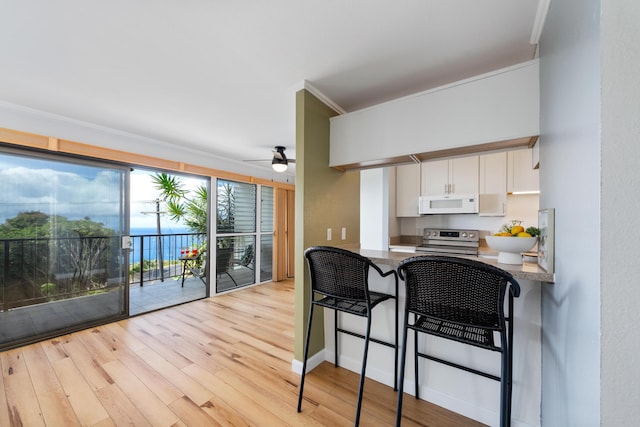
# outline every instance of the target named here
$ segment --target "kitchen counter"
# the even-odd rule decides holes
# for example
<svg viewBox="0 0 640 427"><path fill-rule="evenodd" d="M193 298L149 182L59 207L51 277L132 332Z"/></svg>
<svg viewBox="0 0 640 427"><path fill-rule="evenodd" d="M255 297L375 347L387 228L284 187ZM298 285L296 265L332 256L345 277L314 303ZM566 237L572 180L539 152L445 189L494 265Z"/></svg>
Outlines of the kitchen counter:
<svg viewBox="0 0 640 427"><path fill-rule="evenodd" d="M553 273L548 273L535 263L524 262L522 265L504 264L497 262L497 252L491 250L485 247L480 247L479 256L457 255L454 256L478 260L497 267L509 272L517 279L524 279L548 283L554 283L555 279ZM353 248L354 247L346 248L362 255L372 260L374 263L388 265L395 267L404 259L414 256L426 255L425 252L416 251L415 246L405 245L393 245L391 251L383 251ZM404 247L407 251L402 251Z"/></svg>

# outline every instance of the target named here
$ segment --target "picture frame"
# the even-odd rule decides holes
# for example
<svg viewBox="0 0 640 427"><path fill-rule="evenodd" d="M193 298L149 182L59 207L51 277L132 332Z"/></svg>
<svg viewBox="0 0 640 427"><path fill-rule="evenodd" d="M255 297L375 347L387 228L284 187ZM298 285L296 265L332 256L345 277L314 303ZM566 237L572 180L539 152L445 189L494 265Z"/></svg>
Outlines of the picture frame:
<svg viewBox="0 0 640 427"><path fill-rule="evenodd" d="M540 233L538 243L538 265L549 273L554 273L554 232L555 208L551 208L538 210L538 226Z"/></svg>

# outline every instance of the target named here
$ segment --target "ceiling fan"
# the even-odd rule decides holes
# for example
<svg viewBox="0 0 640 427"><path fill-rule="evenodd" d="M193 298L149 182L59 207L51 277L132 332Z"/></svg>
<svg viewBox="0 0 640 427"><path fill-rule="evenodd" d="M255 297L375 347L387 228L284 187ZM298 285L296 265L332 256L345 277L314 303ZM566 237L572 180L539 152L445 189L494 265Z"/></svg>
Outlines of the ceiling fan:
<svg viewBox="0 0 640 427"><path fill-rule="evenodd" d="M273 170L280 173L284 172L287 170L289 163L295 163L295 159L288 159L285 154L286 147L282 146L275 146L273 150L273 157L271 160ZM267 159L262 160L246 160L249 161L270 161Z"/></svg>

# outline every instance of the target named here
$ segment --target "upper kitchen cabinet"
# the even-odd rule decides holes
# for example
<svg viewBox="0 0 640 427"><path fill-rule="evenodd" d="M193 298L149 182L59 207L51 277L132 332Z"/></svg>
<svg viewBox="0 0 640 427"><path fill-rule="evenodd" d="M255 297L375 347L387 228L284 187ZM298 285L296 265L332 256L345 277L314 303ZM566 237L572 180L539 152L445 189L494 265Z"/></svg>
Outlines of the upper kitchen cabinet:
<svg viewBox="0 0 640 427"><path fill-rule="evenodd" d="M479 178L479 156L471 156L446 160L428 161L422 163L421 196L450 194L452 193L461 194L474 194L478 193Z"/></svg>
<svg viewBox="0 0 640 427"><path fill-rule="evenodd" d="M539 192L539 170L533 168L532 159L533 150L529 149L523 149L507 152L507 193L524 193Z"/></svg>
<svg viewBox="0 0 640 427"><path fill-rule="evenodd" d="M420 195L421 164L415 164L401 165L396 167L396 217L415 217L419 216L418 209L418 199Z"/></svg>
<svg viewBox="0 0 640 427"><path fill-rule="evenodd" d="M506 216L507 189L507 152L500 152L479 156L479 216Z"/></svg>
<svg viewBox="0 0 640 427"><path fill-rule="evenodd" d="M330 151L329 166L345 170L366 168L411 162L411 154L422 161L512 148L529 146L539 133L539 62L534 60L369 107L330 118Z"/></svg>

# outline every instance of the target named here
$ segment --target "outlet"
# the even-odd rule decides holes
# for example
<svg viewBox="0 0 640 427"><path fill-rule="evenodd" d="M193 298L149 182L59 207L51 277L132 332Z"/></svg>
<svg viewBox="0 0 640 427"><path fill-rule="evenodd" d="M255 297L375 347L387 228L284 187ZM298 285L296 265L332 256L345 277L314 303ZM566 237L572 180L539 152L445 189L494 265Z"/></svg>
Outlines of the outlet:
<svg viewBox="0 0 640 427"><path fill-rule="evenodd" d="M341 238L342 240L346 240L346 227L343 227L341 231Z"/></svg>
<svg viewBox="0 0 640 427"><path fill-rule="evenodd" d="M333 240L332 239L332 230L333 229L329 228L327 230L327 241Z"/></svg>

